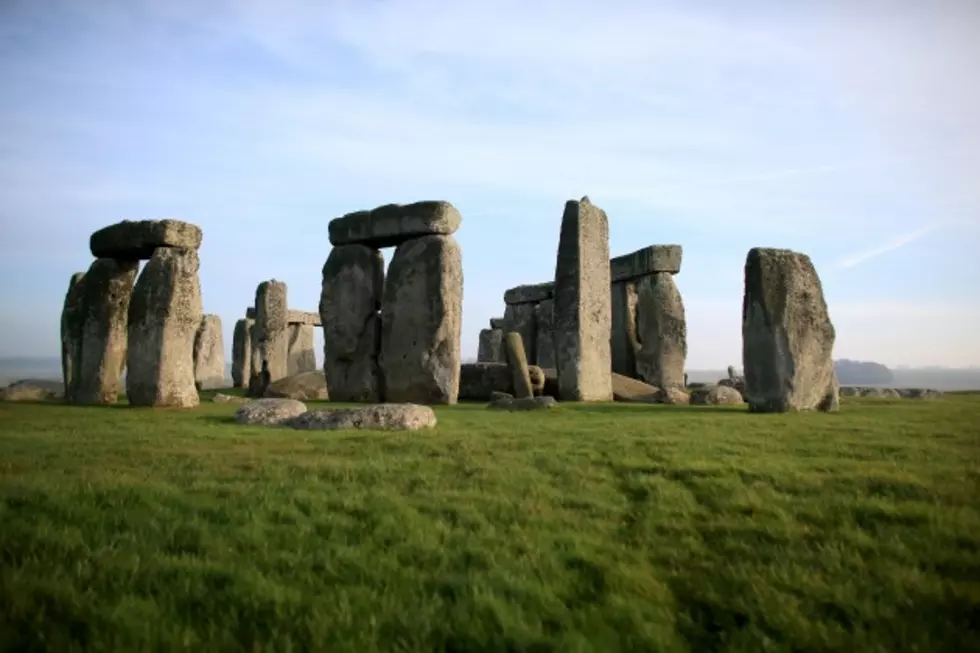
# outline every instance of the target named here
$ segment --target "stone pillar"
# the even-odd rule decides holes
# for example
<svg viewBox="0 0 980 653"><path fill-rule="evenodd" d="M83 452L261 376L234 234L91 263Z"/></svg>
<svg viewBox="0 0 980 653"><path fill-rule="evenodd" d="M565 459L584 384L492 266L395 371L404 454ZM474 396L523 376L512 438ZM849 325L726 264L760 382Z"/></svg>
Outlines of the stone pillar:
<svg viewBox="0 0 980 653"><path fill-rule="evenodd" d="M78 361L72 367L72 386L70 394L74 404L104 404L115 403L121 390L121 374L127 359L127 319L139 264L137 260L117 260L109 258L98 258L75 288L80 288L81 298L80 313L71 316L75 323L69 332L81 334Z"/></svg>
<svg viewBox="0 0 980 653"><path fill-rule="evenodd" d="M533 397L533 391L526 356L520 334L516 332L508 332L506 336L506 354L515 398L526 398Z"/></svg>
<svg viewBox="0 0 980 653"><path fill-rule="evenodd" d="M62 364L65 402L72 403L73 378L80 366L81 360L81 346L84 323L83 318L83 308L84 287L81 283L84 277L84 273L76 273L71 276L68 290L65 298L61 320Z"/></svg>
<svg viewBox="0 0 980 653"><path fill-rule="evenodd" d="M479 335L479 342L477 362L505 362L504 339L504 332L500 329L482 329Z"/></svg>
<svg viewBox="0 0 980 653"><path fill-rule="evenodd" d="M631 378L637 378L636 357L636 351L640 345L637 337L636 322L636 314L637 298L636 285L633 279L611 283L611 346L612 372Z"/></svg>
<svg viewBox="0 0 980 653"><path fill-rule="evenodd" d="M535 319L537 328L537 337L535 351L536 358L535 362L539 367L549 369L556 369L554 338L554 300L549 298L541 301L536 307Z"/></svg>
<svg viewBox="0 0 980 653"><path fill-rule="evenodd" d="M221 388L225 386L225 363L222 324L219 315L208 314L203 316L195 337L194 350L194 360L195 384L198 390L203 390Z"/></svg>
<svg viewBox="0 0 980 653"><path fill-rule="evenodd" d="M177 247L158 247L154 252L137 280L129 310L129 345L126 382L127 395L132 405L151 406L192 407L199 404L194 371L194 342L203 314L199 278L199 259L196 250Z"/></svg>
<svg viewBox="0 0 980 653"><path fill-rule="evenodd" d="M635 355L636 370L640 379L663 390L684 389L684 369L687 351L685 310L681 296L670 273L660 272L644 277L637 284L636 319L636 332L640 345Z"/></svg>
<svg viewBox="0 0 980 653"><path fill-rule="evenodd" d="M266 361L270 383L288 376L288 348L289 342L288 321L287 287L285 283L274 279L260 283L257 288L255 301L256 317L255 331L256 331L260 359L259 365Z"/></svg>
<svg viewBox="0 0 980 653"><path fill-rule="evenodd" d="M567 201L563 215L556 266L554 289L555 344L560 398L566 401L612 401L611 358L610 347L611 321L608 217L585 197L580 201Z"/></svg>
<svg viewBox="0 0 980 653"><path fill-rule="evenodd" d="M311 324L291 323L288 327L288 376L314 371L317 369L314 345L315 326Z"/></svg>
<svg viewBox="0 0 980 653"><path fill-rule="evenodd" d="M232 379L234 388L246 388L252 375L251 366L251 356L252 350L251 333L255 320L246 318L236 321L233 335L232 358Z"/></svg>

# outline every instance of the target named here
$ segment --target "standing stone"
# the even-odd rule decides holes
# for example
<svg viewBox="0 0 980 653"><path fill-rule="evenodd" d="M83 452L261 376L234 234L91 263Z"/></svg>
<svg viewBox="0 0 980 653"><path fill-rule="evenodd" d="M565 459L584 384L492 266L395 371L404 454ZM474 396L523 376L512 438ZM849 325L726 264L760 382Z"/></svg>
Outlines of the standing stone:
<svg viewBox="0 0 980 653"><path fill-rule="evenodd" d="M82 333L84 323L82 319L83 313L82 299L84 295L84 286L80 284L84 277L84 273L76 273L71 276L68 290L65 298L61 320L62 365L65 401L72 402L71 392L74 372L80 365Z"/></svg>
<svg viewBox="0 0 980 653"><path fill-rule="evenodd" d="M289 377L317 370L316 357L314 349L314 342L315 328L312 324L298 323L291 323L288 327L288 360L287 369Z"/></svg>
<svg viewBox="0 0 980 653"><path fill-rule="evenodd" d="M73 404L107 404L116 402L121 388L120 378L126 362L127 352L127 317L138 268L138 260L126 261L102 258L94 261L82 280L81 331L81 354L78 367L72 369L73 385L71 393Z"/></svg>
<svg viewBox="0 0 980 653"><path fill-rule="evenodd" d="M563 215L555 275L554 334L560 399L567 401L612 401L610 337L611 327L609 246L608 219L604 211L593 205L586 196L581 202L567 201Z"/></svg>
<svg viewBox="0 0 980 653"><path fill-rule="evenodd" d="M787 250L755 248L749 251L745 265L745 285L742 316L743 366L745 381L745 398L752 412L783 412L813 410L836 411L839 406L839 387L833 365L834 328L830 320L820 280L808 255Z"/></svg>
<svg viewBox="0 0 980 653"><path fill-rule="evenodd" d="M219 315L208 314L203 316L196 334L193 351L196 389L201 390L214 389L224 387L225 364L222 325Z"/></svg>
<svg viewBox="0 0 980 653"><path fill-rule="evenodd" d="M129 310L129 345L126 387L130 405L192 407L198 405L199 399L195 385L194 362L194 342L203 314L198 272L199 260L197 251L172 247L157 248L137 280Z"/></svg>
<svg viewBox="0 0 980 653"><path fill-rule="evenodd" d="M533 397L533 393L526 355L520 334L516 332L508 332L505 337L507 360L511 374L514 397L519 398Z"/></svg>
<svg viewBox="0 0 980 653"><path fill-rule="evenodd" d="M385 384L385 400L389 402L404 402L426 404L453 404L457 402L461 359L460 336L462 317L463 277L460 247L452 236L433 235L421 237L398 246L389 266L382 307L382 334L380 363Z"/></svg>
<svg viewBox="0 0 980 653"><path fill-rule="evenodd" d="M484 329L480 331L477 362L505 362L506 358L504 347L504 332L500 329Z"/></svg>
<svg viewBox="0 0 980 653"><path fill-rule="evenodd" d="M270 383L288 376L288 347L289 343L288 322L287 287L285 283L274 279L259 284L256 291L255 305L256 309L256 329L260 361L267 361Z"/></svg>
<svg viewBox="0 0 980 653"><path fill-rule="evenodd" d="M670 273L662 272L645 277L637 283L636 318L636 332L640 345L635 356L636 372L640 379L665 391L684 388L684 367L687 353L685 312L682 298Z"/></svg>
<svg viewBox="0 0 980 653"><path fill-rule="evenodd" d="M640 345L637 335L636 315L637 307L637 298L636 283L632 281L621 281L612 283L611 292L611 349L612 371L617 374L631 378L637 378L636 359L636 352Z"/></svg>
<svg viewBox="0 0 980 653"><path fill-rule="evenodd" d="M251 332L254 325L254 320L246 318L237 320L233 333L232 366L231 374L234 388L246 388L251 376L251 355L252 351Z"/></svg>
<svg viewBox="0 0 980 653"><path fill-rule="evenodd" d="M536 320L536 303L518 303L514 304L507 304L505 310L505 324L503 330L506 333L513 331L519 333L521 337L528 360L532 362L536 361L536 344L538 330Z"/></svg>
<svg viewBox="0 0 980 653"><path fill-rule="evenodd" d="M383 257L377 249L362 245L344 245L333 247L322 270L322 286L319 310L324 336L324 374L331 401L379 402L383 400L383 388L378 361L381 333L381 324L379 314L385 282Z"/></svg>
<svg viewBox="0 0 980 653"><path fill-rule="evenodd" d="M556 368L554 341L554 299L547 299L542 301L536 306L535 319L537 332L536 336L535 357L534 362L541 368Z"/></svg>

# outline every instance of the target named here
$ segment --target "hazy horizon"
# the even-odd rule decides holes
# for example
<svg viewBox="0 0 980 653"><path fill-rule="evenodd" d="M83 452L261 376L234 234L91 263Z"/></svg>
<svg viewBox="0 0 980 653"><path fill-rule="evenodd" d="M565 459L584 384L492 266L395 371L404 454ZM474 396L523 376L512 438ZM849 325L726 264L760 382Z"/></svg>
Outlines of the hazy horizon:
<svg viewBox="0 0 980 653"><path fill-rule="evenodd" d="M901 366L980 367L980 268L974 261L980 233L980 95L973 68L980 57L980 4L966 0L848 3L837 0L792 3L619 1L463 0L449 5L431 0L249 2L8 0L0 5L0 127L4 134L0 161L0 358L58 356L60 311L70 275L92 263L87 237L96 229L123 219L175 217L202 226L201 281L205 312L221 315L228 361L233 326L253 301L256 284L272 277L288 283L290 308L316 311L331 217L391 202L446 198L460 208L464 273L463 356L475 358L479 330L503 311L504 289L552 279L563 203L587 195L608 213L613 256L661 242L684 245L684 263L676 279L687 309L689 368L713 370L741 362L742 265L751 246L785 247L809 253L820 274L837 336L834 357Z"/></svg>

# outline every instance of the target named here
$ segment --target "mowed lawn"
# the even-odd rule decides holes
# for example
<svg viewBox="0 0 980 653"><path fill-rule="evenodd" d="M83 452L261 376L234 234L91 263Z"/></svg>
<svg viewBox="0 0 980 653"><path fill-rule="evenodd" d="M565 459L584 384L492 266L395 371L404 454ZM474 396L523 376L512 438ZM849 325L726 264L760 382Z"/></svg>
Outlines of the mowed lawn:
<svg viewBox="0 0 980 653"><path fill-rule="evenodd" d="M317 432L238 426L231 418L236 407L207 403L194 411L0 404L0 648L9 651L473 651L881 651L980 651L980 396L950 396L934 400L845 400L841 414L751 415L743 409L625 405L565 405L545 413L503 413L472 405L438 409L438 427L417 433Z"/></svg>

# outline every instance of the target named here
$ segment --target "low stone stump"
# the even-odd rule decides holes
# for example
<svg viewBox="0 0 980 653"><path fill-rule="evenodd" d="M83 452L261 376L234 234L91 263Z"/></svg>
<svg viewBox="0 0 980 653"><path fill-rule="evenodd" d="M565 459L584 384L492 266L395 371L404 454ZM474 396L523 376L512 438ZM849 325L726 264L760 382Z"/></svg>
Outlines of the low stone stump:
<svg viewBox="0 0 980 653"><path fill-rule="evenodd" d="M406 403L387 403L349 409L328 409L309 411L290 420L287 425L294 429L307 430L345 430L349 429L368 430L417 430L434 427L437 421L434 411L428 406Z"/></svg>

